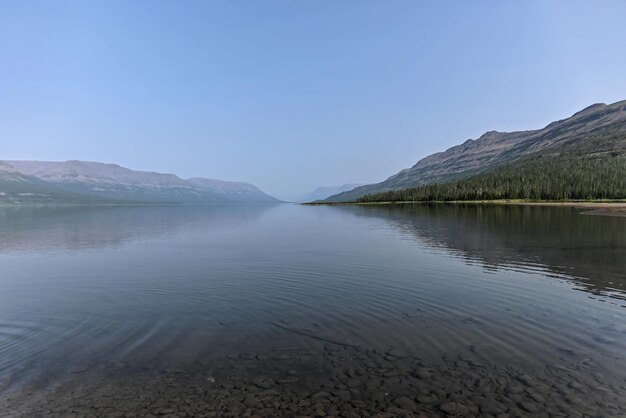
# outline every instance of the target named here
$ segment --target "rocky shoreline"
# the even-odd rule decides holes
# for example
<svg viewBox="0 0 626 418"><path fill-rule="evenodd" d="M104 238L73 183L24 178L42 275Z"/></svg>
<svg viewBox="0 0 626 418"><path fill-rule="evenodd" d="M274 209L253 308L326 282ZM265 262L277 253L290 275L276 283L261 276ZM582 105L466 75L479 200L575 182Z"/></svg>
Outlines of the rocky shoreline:
<svg viewBox="0 0 626 418"><path fill-rule="evenodd" d="M542 371L504 364L488 364L475 360L470 353L432 363L392 348L384 352L356 347L325 344L322 350L282 349L264 354L235 354L182 369L140 368L132 371L127 364L105 365L96 370L77 369L70 377L47 388L32 386L0 395L0 416L7 417L238 417L473 417L611 417L626 416L626 380L611 378L582 353L564 350L561 363L546 365Z"/></svg>

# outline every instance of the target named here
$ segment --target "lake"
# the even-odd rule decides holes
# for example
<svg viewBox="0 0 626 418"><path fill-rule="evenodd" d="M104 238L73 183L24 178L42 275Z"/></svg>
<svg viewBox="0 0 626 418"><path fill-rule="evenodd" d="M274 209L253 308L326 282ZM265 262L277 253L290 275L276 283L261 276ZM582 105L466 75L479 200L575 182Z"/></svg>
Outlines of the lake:
<svg viewBox="0 0 626 418"><path fill-rule="evenodd" d="M358 416L624 416L626 412L626 218L583 215L575 208L557 207L422 204L355 206L307 206L282 204L249 206L0 207L0 416Z"/></svg>

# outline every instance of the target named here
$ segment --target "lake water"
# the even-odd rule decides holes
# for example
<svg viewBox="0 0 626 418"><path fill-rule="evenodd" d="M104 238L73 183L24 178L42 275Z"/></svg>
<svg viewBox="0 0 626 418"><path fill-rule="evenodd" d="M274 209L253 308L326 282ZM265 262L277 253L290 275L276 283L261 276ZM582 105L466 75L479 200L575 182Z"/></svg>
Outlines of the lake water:
<svg viewBox="0 0 626 418"><path fill-rule="evenodd" d="M0 416L298 416L532 416L624 416L626 412L626 218L581 215L579 209L554 207L457 205L303 206L284 204L265 206L169 206L0 208Z"/></svg>

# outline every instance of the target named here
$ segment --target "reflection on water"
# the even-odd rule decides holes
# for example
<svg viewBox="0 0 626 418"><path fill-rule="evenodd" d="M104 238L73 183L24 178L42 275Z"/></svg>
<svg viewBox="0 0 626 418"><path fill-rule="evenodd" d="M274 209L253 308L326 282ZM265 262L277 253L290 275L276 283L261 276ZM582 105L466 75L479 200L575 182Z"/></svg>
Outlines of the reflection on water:
<svg viewBox="0 0 626 418"><path fill-rule="evenodd" d="M272 409L282 415L365 415L382 410L397 415L422 411L432 416L460 413L526 415L538 408L563 414L583 408L590 414L623 411L626 337L624 299L626 280L626 219L579 215L575 209L519 206L430 205L322 207L277 205L269 206L167 206L67 208L0 208L0 386L6 403L17 415L36 416L53 408L61 417L80 403L83 414L154 413L174 408L180 416L204 413L235 416ZM41 398L44 388L61 388ZM190 398L183 410L179 398Z"/></svg>
<svg viewBox="0 0 626 418"><path fill-rule="evenodd" d="M618 217L580 216L581 209L567 207L483 205L461 204L416 204L412 205L381 205L340 207L345 211L359 215L386 219L392 225L427 246L443 248L471 263L480 263L486 267L510 269L520 268L529 270L540 268L571 278L585 291L626 300L626 221Z"/></svg>
<svg viewBox="0 0 626 418"><path fill-rule="evenodd" d="M253 206L233 206L229 205L195 206L161 205L163 206L144 206L42 207L0 207L0 253L31 252L37 250L73 250L77 251L117 246L133 240L166 239L184 230L203 229L214 233L253 221L272 206L263 205Z"/></svg>

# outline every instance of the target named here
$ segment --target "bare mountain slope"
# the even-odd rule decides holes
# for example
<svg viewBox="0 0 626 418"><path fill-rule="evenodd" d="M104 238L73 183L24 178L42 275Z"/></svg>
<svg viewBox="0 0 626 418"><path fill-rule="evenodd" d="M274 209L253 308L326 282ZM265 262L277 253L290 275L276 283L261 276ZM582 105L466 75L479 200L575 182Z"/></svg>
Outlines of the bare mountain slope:
<svg viewBox="0 0 626 418"><path fill-rule="evenodd" d="M233 201L244 201L248 200L252 201L269 202L276 202L278 200L266 194L252 184L243 182L233 182L214 179L201 178L197 177L186 180L188 182L207 191L218 194Z"/></svg>
<svg viewBox="0 0 626 418"><path fill-rule="evenodd" d="M520 160L534 154L570 152L581 155L603 153L625 152L626 148L626 101L621 101L610 105L595 104L584 109L569 118L551 123L542 129L516 132L505 132L489 131L476 140L470 139L459 145L424 158L412 167L401 171L380 183L359 187L350 191L331 196L327 201L347 201L354 200L364 195L448 181L463 178Z"/></svg>
<svg viewBox="0 0 626 418"><path fill-rule="evenodd" d="M182 179L176 175L132 170L118 165L93 162L77 161L55 162L33 161L6 161L5 164L17 171L68 192L89 196L138 202L185 203L257 202L276 202L277 200L250 184L198 178L187 180Z"/></svg>
<svg viewBox="0 0 626 418"><path fill-rule="evenodd" d="M99 203L117 203L117 201L95 197L88 197L73 193L46 182L36 177L19 172L15 168L8 164L0 161L0 204L3 205L19 205L60 204Z"/></svg>

